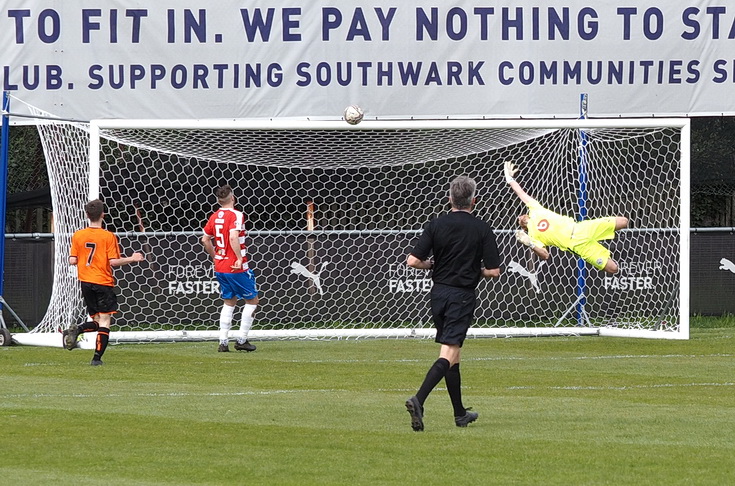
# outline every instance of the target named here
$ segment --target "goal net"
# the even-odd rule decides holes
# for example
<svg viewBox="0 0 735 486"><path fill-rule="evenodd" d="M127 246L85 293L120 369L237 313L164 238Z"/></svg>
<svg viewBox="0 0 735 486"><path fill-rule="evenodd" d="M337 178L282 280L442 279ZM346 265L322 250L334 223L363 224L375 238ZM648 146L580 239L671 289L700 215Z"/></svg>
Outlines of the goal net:
<svg viewBox="0 0 735 486"><path fill-rule="evenodd" d="M229 121L106 120L84 124L43 120L39 122L52 185L56 235L53 295L46 316L33 333L54 333L86 317L74 272L67 263L71 233L87 225L83 208L88 199L99 196L107 204L106 229L117 233L124 255L141 250L147 261L115 269L121 310L114 320L113 341L216 339L221 302L213 269L200 243L202 225L216 207L215 188L227 182L235 188L237 207L246 214L248 253L261 295L251 339L434 336L428 304L430 273L406 267L405 261L427 220L447 211L449 180L467 174L479 183L475 213L495 228L504 268L501 278L479 283L479 303L471 336L602 334L686 339L688 335L688 185L689 128L687 120L530 120L526 121L442 120L365 121L354 127L341 121L263 120ZM621 271L611 276L579 262L577 256L551 248L551 259L541 262L515 240L516 220L525 207L503 180L502 165L508 159L520 166L519 180L526 191L548 209L574 217L627 216L631 225L607 243Z"/></svg>

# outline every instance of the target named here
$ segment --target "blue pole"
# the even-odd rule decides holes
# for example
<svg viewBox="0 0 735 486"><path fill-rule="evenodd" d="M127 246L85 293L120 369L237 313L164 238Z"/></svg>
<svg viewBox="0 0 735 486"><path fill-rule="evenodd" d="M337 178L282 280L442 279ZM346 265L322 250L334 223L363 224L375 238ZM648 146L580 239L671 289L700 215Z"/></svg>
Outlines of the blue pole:
<svg viewBox="0 0 735 486"><path fill-rule="evenodd" d="M9 125L10 97L8 92L4 90L2 102L2 132L0 138L0 229L3 231L0 235L0 296L4 295L4 271L6 216L7 181L8 173L9 137ZM0 303L0 310L2 306Z"/></svg>
<svg viewBox="0 0 735 486"><path fill-rule="evenodd" d="M580 130L579 163L578 212L578 222L587 219L587 206L588 196L587 187L588 183L587 164L588 160L587 155L587 136L585 130ZM584 326L584 308L586 304L586 297L585 299L587 271L585 263L582 258L578 258L577 263L577 276L576 295L578 299L577 308L577 326ZM584 93L580 95L580 119L586 119L587 115L588 99L588 95Z"/></svg>

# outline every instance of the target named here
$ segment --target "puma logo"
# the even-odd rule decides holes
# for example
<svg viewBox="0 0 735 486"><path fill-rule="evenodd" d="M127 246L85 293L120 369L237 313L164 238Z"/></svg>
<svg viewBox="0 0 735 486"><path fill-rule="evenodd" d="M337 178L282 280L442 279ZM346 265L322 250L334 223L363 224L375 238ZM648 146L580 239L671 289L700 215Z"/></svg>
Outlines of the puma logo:
<svg viewBox="0 0 735 486"><path fill-rule="evenodd" d="M291 273L301 275L310 279L313 283L315 287L318 291L320 295L323 295L323 290L321 286L320 279L320 275L324 269L325 269L329 262L324 262L321 264L321 268L319 272L315 273L310 272L306 267L299 263L293 262L291 265Z"/></svg>
<svg viewBox="0 0 735 486"><path fill-rule="evenodd" d="M538 281L537 277L542 265L545 264L545 261L540 261L537 267L536 272L531 272L517 262L511 261L508 266L508 271L513 273L517 273L522 276L528 278L536 292L541 290Z"/></svg>
<svg viewBox="0 0 735 486"><path fill-rule="evenodd" d="M723 257L720 261L720 265L719 269L722 270L728 270L733 273L735 273L735 263Z"/></svg>

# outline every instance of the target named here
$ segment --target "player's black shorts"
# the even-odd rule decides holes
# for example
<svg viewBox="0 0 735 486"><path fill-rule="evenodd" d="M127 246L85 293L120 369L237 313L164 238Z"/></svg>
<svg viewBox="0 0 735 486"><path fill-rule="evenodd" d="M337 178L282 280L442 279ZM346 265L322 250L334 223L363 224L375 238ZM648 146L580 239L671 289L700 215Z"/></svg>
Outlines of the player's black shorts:
<svg viewBox="0 0 735 486"><path fill-rule="evenodd" d="M82 294L90 316L94 316L101 313L108 314L115 313L118 308L118 302L113 286L107 286L85 282L80 282Z"/></svg>
<svg viewBox="0 0 735 486"><path fill-rule="evenodd" d="M474 290L463 289L439 284L434 284L431 291L431 307L434 323L437 330L435 342L443 344L462 346L473 319L476 303L476 295Z"/></svg>

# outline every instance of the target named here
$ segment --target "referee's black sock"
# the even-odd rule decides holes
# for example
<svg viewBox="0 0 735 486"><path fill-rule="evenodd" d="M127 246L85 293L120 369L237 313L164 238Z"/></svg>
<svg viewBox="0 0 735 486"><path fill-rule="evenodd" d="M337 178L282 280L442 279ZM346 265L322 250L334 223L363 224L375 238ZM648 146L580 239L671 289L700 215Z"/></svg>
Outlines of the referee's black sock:
<svg viewBox="0 0 735 486"><path fill-rule="evenodd" d="M460 417L466 415L466 410L463 406L461 388L461 378L459 366L461 366L457 363L448 370L445 377L445 381L450 398L454 411L454 417Z"/></svg>
<svg viewBox="0 0 735 486"><path fill-rule="evenodd" d="M109 341L110 328L100 327L97 334L95 350L93 360L100 360L105 351Z"/></svg>
<svg viewBox="0 0 735 486"><path fill-rule="evenodd" d="M435 387L445 376L449 368L449 361L444 358L438 358L429 370L420 388L416 394L416 396L422 406L428 396Z"/></svg>

